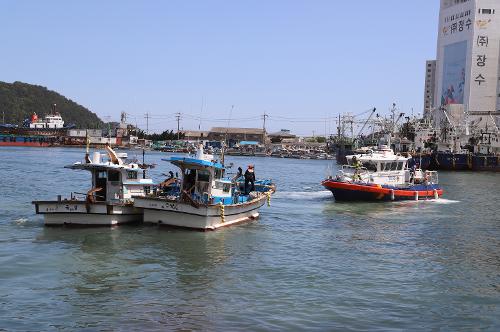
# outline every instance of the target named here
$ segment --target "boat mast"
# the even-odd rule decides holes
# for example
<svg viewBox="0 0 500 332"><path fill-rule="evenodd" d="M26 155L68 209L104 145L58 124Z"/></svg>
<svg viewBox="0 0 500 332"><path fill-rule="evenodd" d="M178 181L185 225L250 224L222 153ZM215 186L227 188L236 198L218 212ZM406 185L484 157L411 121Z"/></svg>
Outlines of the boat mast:
<svg viewBox="0 0 500 332"><path fill-rule="evenodd" d="M85 159L86 163L91 163L91 161L89 155L89 147L90 141L88 135L88 130L86 130L86 150Z"/></svg>

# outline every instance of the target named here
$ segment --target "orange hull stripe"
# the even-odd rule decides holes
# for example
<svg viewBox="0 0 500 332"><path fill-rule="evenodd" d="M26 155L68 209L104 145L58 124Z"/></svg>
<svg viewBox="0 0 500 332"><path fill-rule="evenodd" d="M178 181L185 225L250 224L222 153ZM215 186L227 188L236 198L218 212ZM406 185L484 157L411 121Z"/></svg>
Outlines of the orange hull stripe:
<svg viewBox="0 0 500 332"><path fill-rule="evenodd" d="M341 189L367 192L383 194L391 194L391 189L374 186L368 186L348 183L334 182L324 181L322 184L328 188ZM417 191L407 190L400 190L394 189L394 193L396 196L413 197ZM425 190L423 191L418 191L419 196L434 196L434 190ZM443 193L443 190L438 188L437 193L440 197Z"/></svg>

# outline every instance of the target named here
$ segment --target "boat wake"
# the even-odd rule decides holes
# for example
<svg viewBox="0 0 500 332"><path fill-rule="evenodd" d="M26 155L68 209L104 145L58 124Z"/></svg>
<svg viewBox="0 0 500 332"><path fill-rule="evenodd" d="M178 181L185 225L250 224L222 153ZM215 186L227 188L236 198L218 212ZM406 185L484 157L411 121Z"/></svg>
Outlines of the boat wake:
<svg viewBox="0 0 500 332"><path fill-rule="evenodd" d="M21 225L26 223L27 221L28 223L28 219L26 218L20 218L13 220L17 225Z"/></svg>
<svg viewBox="0 0 500 332"><path fill-rule="evenodd" d="M460 203L460 201L441 198L437 199L422 199L417 201L413 200L407 200L395 202L392 203L397 203L401 205L409 205L417 203L418 204L423 204L427 203L440 204L444 205L451 204Z"/></svg>
<svg viewBox="0 0 500 332"><path fill-rule="evenodd" d="M278 191L274 196L277 198L297 199L304 200L312 200L324 198L333 198L331 192L326 190L322 190L324 191L305 191L297 192L299 191L286 192L282 192Z"/></svg>
<svg viewBox="0 0 500 332"><path fill-rule="evenodd" d="M446 199L442 198L440 198L438 199L421 200L418 202L431 202L437 204L453 204L458 203L461 201L455 200Z"/></svg>

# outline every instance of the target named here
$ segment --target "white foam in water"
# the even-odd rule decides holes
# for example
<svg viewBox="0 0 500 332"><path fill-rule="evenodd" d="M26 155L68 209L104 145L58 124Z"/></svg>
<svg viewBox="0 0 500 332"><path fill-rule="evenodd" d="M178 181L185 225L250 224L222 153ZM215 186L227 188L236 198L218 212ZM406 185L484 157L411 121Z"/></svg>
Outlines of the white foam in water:
<svg viewBox="0 0 500 332"><path fill-rule="evenodd" d="M326 190L324 191L305 191L297 192L299 191L287 192L282 192L278 191L275 195L279 198L286 198L284 197L291 199L315 199L329 197L333 197L331 192Z"/></svg>
<svg viewBox="0 0 500 332"><path fill-rule="evenodd" d="M15 222L15 223L19 225L26 223L29 220L26 218L20 218L13 221Z"/></svg>
<svg viewBox="0 0 500 332"><path fill-rule="evenodd" d="M404 204L408 204L419 203L417 204L425 203L442 204L444 205L449 204L453 204L458 203L461 201L446 199L440 198L438 199L421 199L417 201L413 200L403 200L395 202L394 203Z"/></svg>
<svg viewBox="0 0 500 332"><path fill-rule="evenodd" d="M422 200L420 201L434 202L432 203L443 204L451 204L458 203L461 201L447 199L439 198L440 199L436 199Z"/></svg>

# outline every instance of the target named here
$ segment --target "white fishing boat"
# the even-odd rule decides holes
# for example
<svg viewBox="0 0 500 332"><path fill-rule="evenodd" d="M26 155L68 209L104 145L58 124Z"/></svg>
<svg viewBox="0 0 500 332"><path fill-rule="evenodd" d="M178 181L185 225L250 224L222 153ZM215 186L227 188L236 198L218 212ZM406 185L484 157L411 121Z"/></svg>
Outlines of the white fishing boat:
<svg viewBox="0 0 500 332"><path fill-rule="evenodd" d="M151 179L146 177L146 170L141 168L141 165L134 163L126 163L107 145L105 148L109 159L104 161L100 152L94 152L92 159L89 158L88 149L84 161L65 166L65 168L90 171L91 175L92 187L85 193L71 193L69 198L62 198L60 194L56 201L33 201L37 214L44 215L45 225L98 225L109 226L142 221L143 213L141 209L133 205L133 197L143 196L151 190L153 183Z"/></svg>
<svg viewBox="0 0 500 332"><path fill-rule="evenodd" d="M134 206L144 210L144 222L201 230L214 230L218 228L255 219L259 216L259 208L270 201L271 195L275 190L275 186L271 184L255 186L256 190L246 194L242 191L239 183L234 179L224 177L225 169L223 163L214 160L213 156L203 154L203 146L200 146L195 157L173 157L165 160L180 168L181 176L178 193L174 194L159 190L143 197L134 197Z"/></svg>

